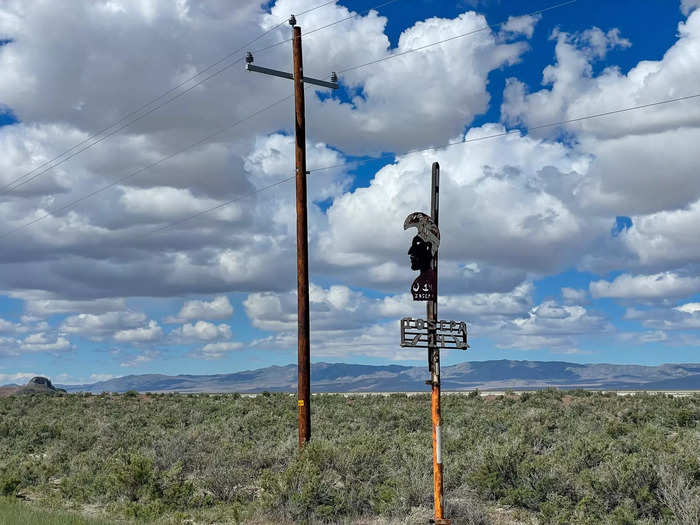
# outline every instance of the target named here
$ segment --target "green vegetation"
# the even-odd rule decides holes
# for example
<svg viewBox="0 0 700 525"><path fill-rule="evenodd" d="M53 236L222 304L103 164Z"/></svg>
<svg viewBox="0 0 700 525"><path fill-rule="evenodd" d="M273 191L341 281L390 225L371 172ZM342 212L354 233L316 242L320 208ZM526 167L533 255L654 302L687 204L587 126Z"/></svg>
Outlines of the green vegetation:
<svg viewBox="0 0 700 525"><path fill-rule="evenodd" d="M321 395L312 397L312 441L300 456L297 452L296 397L272 392L252 398L235 395L130 395L13 396L0 399L0 496L23 495L32 508L91 510L105 517L169 523L348 523L365 518L381 518L388 522L426 522L432 507L431 433L428 395L361 396ZM567 392L549 390L517 396L448 395L443 397L445 482L448 515L455 524L524 523L561 524L700 524L700 396L677 398L665 395L620 396L581 391Z"/></svg>
<svg viewBox="0 0 700 525"><path fill-rule="evenodd" d="M74 513L41 510L30 507L10 498L0 498L0 525L114 525L114 522L109 522L104 520L87 518Z"/></svg>

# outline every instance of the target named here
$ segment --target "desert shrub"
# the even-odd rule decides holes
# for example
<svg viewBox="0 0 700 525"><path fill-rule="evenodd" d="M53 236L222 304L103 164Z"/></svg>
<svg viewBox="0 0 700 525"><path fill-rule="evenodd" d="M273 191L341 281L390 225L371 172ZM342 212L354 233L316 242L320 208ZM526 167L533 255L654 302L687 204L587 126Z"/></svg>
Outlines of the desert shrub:
<svg viewBox="0 0 700 525"><path fill-rule="evenodd" d="M177 463L167 470L159 472L153 483L153 495L163 503L167 508L182 510L198 507L209 503L210 498L204 495L198 494L195 486L193 482L185 478L181 463Z"/></svg>
<svg viewBox="0 0 700 525"><path fill-rule="evenodd" d="M130 454L123 454L118 457L114 458L108 468L112 479L109 488L116 498L125 498L129 501L136 501L145 497L151 492L154 476L153 459L137 453Z"/></svg>
<svg viewBox="0 0 700 525"><path fill-rule="evenodd" d="M277 512L283 517L292 521L309 520L318 513L322 519L329 519L335 514L342 514L350 510L342 508L343 499L340 492L343 487L340 477L334 465L335 453L326 441L314 441L305 446L303 452L293 459L286 470L276 473L266 470L263 476L262 483L265 506L268 511Z"/></svg>
<svg viewBox="0 0 700 525"><path fill-rule="evenodd" d="M668 464L664 464L659 471L660 476L659 491L660 500L669 510L673 516L674 522L680 525L697 525L700 521L700 488L696 485L684 474L682 470L675 469Z"/></svg>
<svg viewBox="0 0 700 525"><path fill-rule="evenodd" d="M217 459L212 461L205 469L202 474L202 481L203 485L213 496L217 501L229 503L245 498L245 472L238 468L238 465L226 458Z"/></svg>
<svg viewBox="0 0 700 525"><path fill-rule="evenodd" d="M502 443L496 443L491 447L485 450L482 462L472 474L470 480L471 484L479 490L486 498L493 499L503 498L517 486L518 480L518 468L527 455L527 451L519 441L509 441Z"/></svg>
<svg viewBox="0 0 700 525"><path fill-rule="evenodd" d="M431 514L432 480L430 403L428 395L353 396L319 395L312 399L312 440L301 455L297 450L296 397L271 391L268 396L150 394L146 396L106 395L29 396L0 398L0 494L33 494L67 506L97 505L115 516L201 522L244 522L254 517L272 522L341 522L379 515L401 523ZM443 446L446 498L453 523L493 523L492 506L509 508L544 523L579 524L624 523L694 523L700 508L700 435L697 431L700 396L681 398L648 394L620 397L613 393L567 392L552 389L495 399L474 394L443 397Z"/></svg>
<svg viewBox="0 0 700 525"><path fill-rule="evenodd" d="M460 523L466 525L489 525L492 523L485 505L473 492L465 487L460 487L460 489L453 491L448 491L445 496L445 514L451 518L454 523ZM426 519L421 522L425 523Z"/></svg>
<svg viewBox="0 0 700 525"><path fill-rule="evenodd" d="M0 495L4 496L8 496L15 495L16 491L20 487L22 482L18 475L14 473L5 473L0 476Z"/></svg>

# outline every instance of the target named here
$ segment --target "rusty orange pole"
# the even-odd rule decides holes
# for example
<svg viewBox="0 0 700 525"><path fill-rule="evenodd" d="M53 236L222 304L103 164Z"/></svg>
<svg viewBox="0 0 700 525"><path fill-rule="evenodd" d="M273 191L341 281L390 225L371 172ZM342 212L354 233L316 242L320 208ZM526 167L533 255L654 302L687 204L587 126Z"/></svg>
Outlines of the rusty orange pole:
<svg viewBox="0 0 700 525"><path fill-rule="evenodd" d="M301 31L301 27L294 25L293 30L294 94L295 94L296 178L297 247L298 315L298 437L300 450L310 439L311 433L310 390L310 329L309 306L308 254L307 219L306 149L305 138L305 110Z"/></svg>
<svg viewBox="0 0 700 525"><path fill-rule="evenodd" d="M430 378L431 392L432 431L433 453L434 493L434 523L440 525L450 525L450 520L445 517L444 508L443 468L442 457L442 435L440 395L441 391L440 376L440 359L439 348L436 342L436 328L429 328L429 341L428 345ZM434 224L439 227L439 164L435 161L432 166L431 209L431 214ZM435 300L426 302L428 324L434 327L437 320L438 275L438 254L436 253L433 259L433 270L435 274Z"/></svg>

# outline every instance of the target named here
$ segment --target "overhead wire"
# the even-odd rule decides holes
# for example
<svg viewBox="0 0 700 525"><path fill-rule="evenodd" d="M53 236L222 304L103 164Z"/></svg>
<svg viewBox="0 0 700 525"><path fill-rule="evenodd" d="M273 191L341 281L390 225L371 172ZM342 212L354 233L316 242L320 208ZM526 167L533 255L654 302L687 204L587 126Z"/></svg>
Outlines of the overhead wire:
<svg viewBox="0 0 700 525"><path fill-rule="evenodd" d="M350 15L325 25L313 29L308 31L304 32L304 37L308 37L312 34L356 17L358 13L353 13ZM260 53L274 48L286 43L290 42L294 39L290 37L279 41L264 47L251 50L251 53ZM366 9L361 13L367 13L398 1L400 0L390 0ZM302 13L295 16L301 16Z"/></svg>
<svg viewBox="0 0 700 525"><path fill-rule="evenodd" d="M305 32L304 36L308 36L319 31L323 30L355 17L357 13L353 13L353 14L328 24ZM377 5L369 8L364 11L369 14L369 11L378 9L387 6L400 0L387 0L387 1Z"/></svg>
<svg viewBox="0 0 700 525"><path fill-rule="evenodd" d="M161 158L154 162L138 169L103 186L68 203L53 209L49 212L17 227L6 231L0 234L0 239L4 238L23 229L63 211L72 208L76 205L123 182L136 176L181 154L205 143L215 137L252 118L293 97L293 95L289 95L270 104L227 126L216 131L176 152Z"/></svg>
<svg viewBox="0 0 700 525"><path fill-rule="evenodd" d="M29 222L0 234L0 239L5 237L19 230L48 218L56 212L64 211L89 198L102 192L151 168L199 145L240 123L290 98L291 94L267 106L240 121L221 129L190 145L147 166L141 168L104 186ZM236 64L243 61L243 57L232 63L228 64L191 86L186 90L179 93L143 114L119 127L103 137L66 157L57 163L14 186L11 191L32 181L62 163L120 131L126 127L143 118L192 90L202 83L217 75ZM306 34L314 33L355 17L356 13L310 31ZM292 40L291 38L257 50L256 52L267 50ZM378 9L399 0L389 0L366 10ZM329 4L336 0L333 0L302 12L299 16ZM217 63L224 62L224 58ZM274 27L279 27L283 22ZM260 35L256 40L264 36ZM227 56L232 56L234 52Z"/></svg>
<svg viewBox="0 0 700 525"><path fill-rule="evenodd" d="M77 151L75 149L127 119L131 115L135 114L175 91L187 83L231 57L235 54L285 23L282 21L243 46L184 81L137 109L131 112L118 121L74 146L53 159L44 163L31 171L0 188L0 194L10 192L31 182L37 178L88 149L102 142L122 130L188 93L203 83L241 62L242 57L207 76L185 90L173 96L142 114L82 148ZM492 26L485 27L399 53L394 54L380 59L341 70L340 73L354 70L424 49L486 30ZM571 4L578 0L570 0L520 16L531 16ZM308 35L340 23L356 16L354 13L348 16L305 33ZM335 0L332 0L301 12L299 16L328 5ZM287 39L255 51L261 52L290 41L292 39ZM389 0L368 9L368 11L380 8L393 3L399 0ZM64 156L64 158L32 176L28 177L38 169Z"/></svg>
<svg viewBox="0 0 700 525"><path fill-rule="evenodd" d="M699 98L700 93L696 94L639 105L565 120L528 127L528 131L548 128L612 115L681 101ZM144 236L149 236L166 230L232 204L245 198L285 183L295 178L295 174L269 185L247 193L192 215L167 224L144 234ZM452 142L440 147L432 147L407 151L404 155L419 153L482 141L522 132L519 128L504 132ZM348 164L336 164L328 166L307 170L307 173L311 174L320 171L345 167ZM374 160L355 161L354 164L361 165Z"/></svg>
<svg viewBox="0 0 700 525"><path fill-rule="evenodd" d="M328 1L322 4L305 10L298 13L295 13L295 16L300 16L326 6L337 1L338 0L328 0ZM283 23L289 20L285 19L282 23Z"/></svg>
<svg viewBox="0 0 700 525"><path fill-rule="evenodd" d="M235 62L224 67L196 83L185 90L176 94L162 103L150 109L146 112L135 118L129 121L100 138L73 152L56 163L29 177L15 185L12 183L2 188L10 186L9 191L0 191L0 195L13 191L29 183L60 165L66 162L72 158L100 143L124 129L153 113L159 109L190 92L203 83L239 62L243 62L242 58Z"/></svg>
<svg viewBox="0 0 700 525"><path fill-rule="evenodd" d="M147 108L180 88L230 58L235 54L246 48L282 25L283 21L259 35L259 36L215 62L206 67L194 75L184 80L161 94L135 109L126 114L120 119L92 134L80 142L56 156L44 162L23 175L17 178L4 186L0 187L0 192L15 182L30 175L36 171L48 165L93 139L128 119L130 117Z"/></svg>
<svg viewBox="0 0 700 525"><path fill-rule="evenodd" d="M359 69L371 65L423 50L444 43L476 34L493 28L494 27L506 24L512 16L496 24L489 25L444 39L414 48L393 54L365 63L345 68L337 71L340 74ZM549 11L576 3L578 0L568 0L568 1L560 3L535 11L517 16L534 16Z"/></svg>
<svg viewBox="0 0 700 525"><path fill-rule="evenodd" d="M239 121L231 125L225 127L188 146L183 149L162 158L125 176L118 179L109 184L89 193L58 208L52 210L48 213L29 222L7 231L0 234L0 239L17 231L36 223L49 217L56 213L73 207L77 204L93 196L98 194L127 180L180 154L202 144L208 140L241 123L253 117L290 98L291 95L270 104ZM529 16L541 13L576 2L578 0L571 0L530 13ZM335 22L311 31L307 34L324 29L353 17L354 15L349 16ZM419 49L410 50L404 53L414 52L443 42L445 41L442 41L423 46ZM389 0L370 9L377 9L399 0ZM363 67L379 62L380 61L374 61L363 65L352 67L356 69ZM337 166L330 166L311 171L318 171L332 168ZM287 181L291 179L284 179L283 181L273 184L275 186ZM466 34L453 37L448 40L467 35ZM489 28L487 27L477 30L478 32ZM224 204L225 205L230 204L238 199L233 199L235 200ZM37 177L45 172L41 172L34 177L32 179ZM177 95L179 97L187 92L187 91ZM212 77L206 77L202 82L207 80ZM390 57L386 57L385 59L394 57L398 55L393 55ZM272 46L278 45L283 42L278 42ZM156 110L158 107L151 109L151 112ZM193 89L197 84L187 90ZM317 7L322 7L330 2ZM218 205L212 209L218 209ZM232 64L224 67L231 67ZM237 60L234 64L241 61ZM31 179L24 183L30 182ZM75 154L81 153L77 151ZM213 73L218 75L218 72ZM292 41L290 39L286 41Z"/></svg>
<svg viewBox="0 0 700 525"><path fill-rule="evenodd" d="M96 132L54 157L46 161L20 176L0 187L0 195L11 192L44 174L90 148L96 145L188 93L198 86L243 61L243 56L210 74L185 90L178 93L133 119L128 119L133 116L150 107L217 66L225 62L251 45L281 26L287 23L287 18L276 25L265 31L252 40L188 78L132 111L128 113L118 120ZM301 12L296 16L301 16L326 6L336 1L331 0ZM255 51L262 52L271 49L291 40L287 39ZM111 129L120 124L123 124L115 129ZM106 133L102 138L97 138Z"/></svg>
<svg viewBox="0 0 700 525"><path fill-rule="evenodd" d="M291 99L294 95L290 94L250 114L242 119L222 128L191 144L169 155L163 157L147 165L137 169L115 180L108 184L78 198L58 207L54 208L47 213L28 222L0 233L0 239L7 237L36 223L44 220L56 214L74 207L78 204L121 183L134 177L181 154L205 143L211 139L287 100ZM251 193L247 193L209 209L205 213L227 206L243 198L279 185L292 179L293 176L264 187ZM189 221L199 215L199 213L185 219L181 222ZM310 89L311 85L307 85L303 89Z"/></svg>
<svg viewBox="0 0 700 525"><path fill-rule="evenodd" d="M4 238L13 234L38 222L40 222L56 214L74 207L78 204L94 196L120 184L181 154L205 143L211 139L256 116L287 100L291 99L295 95L288 95L254 112L230 125L224 127L189 145L169 155L163 157L126 175L119 178L106 185L99 188L65 204L55 208L47 213L28 222L4 232L0 233L0 239ZM207 213L213 211L219 207L223 207L231 204L238 199L234 199L208 210ZM291 179L284 179L283 181L277 182L263 188L263 190L273 187ZM185 219L190 220L196 216ZM304 86L307 89L311 86Z"/></svg>
<svg viewBox="0 0 700 525"><path fill-rule="evenodd" d="M224 202L186 217L171 222L163 226L154 229L140 236L135 237L138 239L145 237L149 237L156 233L170 229L176 226L195 219L199 217L217 210L224 208L244 199L295 179L296 174L280 180L252 191L244 193Z"/></svg>
<svg viewBox="0 0 700 525"><path fill-rule="evenodd" d="M696 94L680 97L609 111L591 115L527 127L527 132L543 129L560 126L581 121L652 107L687 100L699 98L700 94ZM420 149L413 149L402 153L402 156L411 154L444 149L454 146L460 145L492 139L514 134L522 134L522 130L517 128L489 135L450 142L442 146L436 146ZM308 171L312 172L343 167L346 164L338 164L314 169ZM371 161L355 161L361 164Z"/></svg>
<svg viewBox="0 0 700 525"><path fill-rule="evenodd" d="M351 19L357 16L357 12L330 23L304 32L304 37L308 37L313 34ZM364 13L368 13L373 10L379 9L396 2L400 0L388 0L380 4L370 7L363 11ZM270 46L253 51L258 53L278 46L287 42L291 42L294 38L289 38L270 45Z"/></svg>

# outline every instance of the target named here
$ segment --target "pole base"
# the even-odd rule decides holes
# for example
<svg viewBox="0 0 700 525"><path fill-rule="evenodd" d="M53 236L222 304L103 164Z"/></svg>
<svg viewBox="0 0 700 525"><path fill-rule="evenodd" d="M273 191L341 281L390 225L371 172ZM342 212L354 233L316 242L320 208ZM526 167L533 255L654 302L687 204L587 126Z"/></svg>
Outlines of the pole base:
<svg viewBox="0 0 700 525"><path fill-rule="evenodd" d="M451 523L450 519L446 518L438 519L430 518L429 523L437 525L451 525Z"/></svg>

